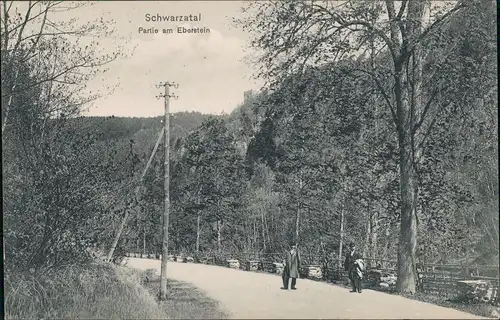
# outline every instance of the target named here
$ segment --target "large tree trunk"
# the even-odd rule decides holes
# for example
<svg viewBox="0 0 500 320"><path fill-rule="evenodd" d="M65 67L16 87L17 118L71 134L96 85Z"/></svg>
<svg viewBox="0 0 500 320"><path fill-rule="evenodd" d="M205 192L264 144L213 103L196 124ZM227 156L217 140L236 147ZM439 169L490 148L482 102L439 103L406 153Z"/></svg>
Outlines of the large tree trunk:
<svg viewBox="0 0 500 320"><path fill-rule="evenodd" d="M416 287L416 267L415 263L416 257L417 232L416 217L416 204L414 201L415 197L416 181L414 174L414 168L406 148L401 148L400 153L400 173L401 211L400 234L399 238L398 257L398 276L396 286L397 290L401 292L415 293Z"/></svg>
<svg viewBox="0 0 500 320"><path fill-rule="evenodd" d="M416 289L416 270L415 265L417 236L416 219L416 207L415 198L416 184L414 163L412 157L412 147L411 124L408 120L410 111L409 92L404 72L401 72L395 86L398 103L398 117L400 121L398 132L400 172L400 194L401 200L400 225L400 229L398 249L398 274L396 287L399 292L414 293Z"/></svg>
<svg viewBox="0 0 500 320"><path fill-rule="evenodd" d="M408 22L407 33L405 41L413 51L408 53L403 45L400 61L395 64L395 91L397 107L399 151L400 171L400 190L401 202L400 231L398 251L398 276L396 287L399 292L415 293L417 284L416 269L417 225L416 215L418 183L416 169L416 155L419 151L416 147L414 129L417 111L422 110L422 61L420 46L415 43L421 32L422 22L425 6L425 0L408 1Z"/></svg>

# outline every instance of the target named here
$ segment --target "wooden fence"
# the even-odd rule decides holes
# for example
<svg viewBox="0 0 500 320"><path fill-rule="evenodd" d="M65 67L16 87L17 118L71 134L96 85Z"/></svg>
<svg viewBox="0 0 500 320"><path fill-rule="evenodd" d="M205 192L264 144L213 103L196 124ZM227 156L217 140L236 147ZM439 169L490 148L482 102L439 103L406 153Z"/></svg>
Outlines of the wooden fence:
<svg viewBox="0 0 500 320"><path fill-rule="evenodd" d="M473 265L475 266L461 265L428 264L421 267L420 276L421 291L428 293L432 293L450 297L455 296L459 294L458 281L469 280L489 280L493 285L494 294L494 299L498 301L498 291L499 285L498 270L499 266L489 265ZM495 276L490 276L488 275L497 275Z"/></svg>
<svg viewBox="0 0 500 320"><path fill-rule="evenodd" d="M499 290L498 265L472 265L418 264L417 270L418 281L417 286L420 292L449 297L453 297L459 294L457 282L463 280L490 280L493 284L494 296L493 301L499 301ZM248 252L229 254L210 253L192 254L174 252L170 254L172 260L180 262L187 262L192 259L192 262L223 266L228 266L227 259L233 259L238 260L240 269L272 273L276 273L276 263L281 263L283 259L283 253L273 253L263 254L252 252ZM303 268L301 272L301 277L307 277L307 267L313 266L321 268L322 276L320 280L338 283L348 283L347 273L336 257L326 258L315 255L301 254ZM388 281L390 286L394 286L397 272L397 265L395 261L365 258L367 268L363 286L378 289L380 282ZM132 257L156 259L161 259L161 254L150 254L128 253L127 256ZM257 267L252 269L252 265Z"/></svg>

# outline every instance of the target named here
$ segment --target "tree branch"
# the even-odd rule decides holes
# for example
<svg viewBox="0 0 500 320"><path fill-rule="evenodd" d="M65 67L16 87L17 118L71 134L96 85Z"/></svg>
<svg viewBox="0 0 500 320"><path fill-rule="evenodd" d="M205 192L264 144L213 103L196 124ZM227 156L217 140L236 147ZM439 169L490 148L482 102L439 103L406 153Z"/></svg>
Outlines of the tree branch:
<svg viewBox="0 0 500 320"><path fill-rule="evenodd" d="M397 127L399 127L398 120L396 113L388 95L386 92L377 76L374 73L364 69L361 69L357 68L353 70L356 70L365 73L371 76L372 80L373 79L381 93L389 109L390 109L393 120Z"/></svg>
<svg viewBox="0 0 500 320"><path fill-rule="evenodd" d="M30 18L31 11L34 6L32 3L32 1L29 1L29 5L25 15L24 21L21 23L21 27L18 35L16 44L15 45L13 50L13 54L15 55L17 50L19 47L21 43L22 36L25 28L28 22L29 16Z"/></svg>
<svg viewBox="0 0 500 320"><path fill-rule="evenodd" d="M29 50L27 52L21 60L24 62L27 57L29 57L30 53L34 51L42 36L45 25L47 18L48 10L48 6L45 10L41 26L40 27L40 31L39 31L37 36Z"/></svg>
<svg viewBox="0 0 500 320"><path fill-rule="evenodd" d="M415 50L416 46L426 38L426 36L437 28L448 18L457 11L467 7L471 4L470 3L466 1L460 1L455 7L446 13L435 21L422 32L416 40L416 41L411 44L408 49L409 54L410 53L414 50Z"/></svg>
<svg viewBox="0 0 500 320"><path fill-rule="evenodd" d="M396 41L397 37L396 22L397 24L396 17L396 16L394 4L394 0L387 0L385 1L389 20L390 28L390 32L392 41Z"/></svg>
<svg viewBox="0 0 500 320"><path fill-rule="evenodd" d="M423 150L425 146L425 143L427 139L432 131L435 124L438 118L439 113L437 111L434 117L428 127L422 139L418 145L417 149L422 150L421 157L424 153ZM449 102L449 103L441 107L444 108L448 106L451 105L451 102ZM419 159L416 159L416 161L419 161Z"/></svg>
<svg viewBox="0 0 500 320"><path fill-rule="evenodd" d="M329 10L324 7L318 5L312 4L311 7L316 8L321 11L329 15L334 22L337 22L341 25L336 28L340 31L345 28L352 26L360 25L365 27L369 30L375 33L382 38L389 48L391 54L394 59L396 56L395 44L388 36L378 29L372 24L366 21L356 19L349 21L344 20L340 15L333 13Z"/></svg>
<svg viewBox="0 0 500 320"><path fill-rule="evenodd" d="M408 1L409 0L404 0L401 2L401 6L399 11L395 19L397 21L401 21L403 15L407 5Z"/></svg>
<svg viewBox="0 0 500 320"><path fill-rule="evenodd" d="M440 88L436 88L432 93L423 110L419 120L417 122L414 126L412 132L412 134L415 134L417 131L422 125L425 120L427 113L429 110L432 103L439 92L441 91Z"/></svg>

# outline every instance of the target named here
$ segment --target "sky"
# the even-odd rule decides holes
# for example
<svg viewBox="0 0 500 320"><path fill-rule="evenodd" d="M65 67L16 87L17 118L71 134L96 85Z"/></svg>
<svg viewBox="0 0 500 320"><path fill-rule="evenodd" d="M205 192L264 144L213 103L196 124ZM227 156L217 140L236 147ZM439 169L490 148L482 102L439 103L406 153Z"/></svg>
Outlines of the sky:
<svg viewBox="0 0 500 320"><path fill-rule="evenodd" d="M110 64L104 78L97 78L88 84L92 91L101 89L107 85L118 86L111 95L94 103L86 115L99 116L151 117L163 114L164 108L163 100L154 98L163 91L154 86L163 81L172 81L180 85L177 89L171 88L171 93L178 96L178 100L170 99L170 109L172 113L182 111L195 111L212 114L229 113L243 101L243 92L252 89L259 89L262 83L253 79L254 67L244 62L250 36L232 25L232 18L240 15L243 2L235 1L110 1L108 2L97 2L90 6L67 12L58 13L58 19L78 18L80 23L102 17L105 20L114 20L116 32L113 37L100 41L104 49L111 52L117 49L117 44L121 44L133 54ZM153 16L188 15L203 15L200 22L147 22L144 16L148 13ZM210 34L162 34L161 30L168 27L177 30L177 26L194 27L204 27L210 29ZM147 29L153 27L159 29L159 34L143 34L138 31L140 27Z"/></svg>
<svg viewBox="0 0 500 320"><path fill-rule="evenodd" d="M250 35L233 25L232 18L241 16L241 8L245 6L245 1L185 1L96 1L75 10L57 12L55 20L68 21L76 18L80 24L102 18L104 21L113 20L116 32L113 36L99 40L101 53L117 51L119 45L124 46L128 56L108 64L108 71L88 84L88 90L106 92L106 86L117 87L107 98L95 101L85 114L93 116L153 117L163 114L164 106L163 101L155 98L163 91L155 86L161 82L172 81L180 85L177 89L172 88L171 93L178 96L178 100L170 99L170 109L172 113L183 111L194 111L213 114L229 113L243 102L243 92L249 90L258 90L264 81L253 79L257 67L245 62L249 49ZM153 16L201 15L201 22L146 21L146 14ZM162 34L162 28L177 30L178 26L209 28L211 33L199 34ZM139 32L139 28L146 29L155 28L160 31L156 34L147 34ZM18 7L22 7L27 2L16 2Z"/></svg>

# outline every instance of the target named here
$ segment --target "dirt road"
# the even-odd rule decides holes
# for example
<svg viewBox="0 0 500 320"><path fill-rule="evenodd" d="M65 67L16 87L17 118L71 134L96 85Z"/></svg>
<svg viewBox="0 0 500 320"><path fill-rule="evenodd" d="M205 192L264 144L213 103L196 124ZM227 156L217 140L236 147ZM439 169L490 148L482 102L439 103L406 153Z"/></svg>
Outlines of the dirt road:
<svg viewBox="0 0 500 320"><path fill-rule="evenodd" d="M244 319L283 318L308 319L327 318L358 319L362 318L379 319L482 319L474 315L397 296L365 289L362 293L350 293L348 289L325 283L299 279L297 283L297 290L280 290L281 285L281 278L275 275L250 272L214 266L197 264L168 262L167 274L170 278L191 283L203 291L212 298L219 301L222 308L233 318ZM156 269L159 275L160 261L134 258L128 258L126 262L127 266L140 269Z"/></svg>

